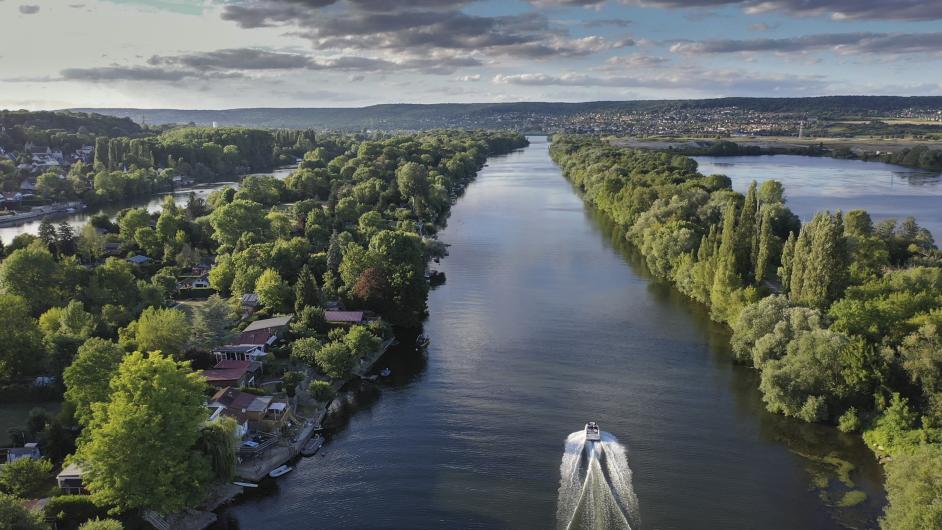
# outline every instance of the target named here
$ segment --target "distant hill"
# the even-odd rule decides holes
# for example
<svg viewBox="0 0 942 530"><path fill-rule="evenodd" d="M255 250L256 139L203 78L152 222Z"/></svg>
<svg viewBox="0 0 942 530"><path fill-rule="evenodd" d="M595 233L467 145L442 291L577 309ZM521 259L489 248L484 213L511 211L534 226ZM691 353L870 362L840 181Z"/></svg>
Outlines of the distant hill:
<svg viewBox="0 0 942 530"><path fill-rule="evenodd" d="M882 96L824 96L805 98L728 98L692 100L662 100L606 101L578 103L533 102L511 103L424 104L388 104L354 108L247 108L215 110L107 108L83 108L70 110L96 113L139 121L143 118L149 124L185 123L231 125L273 128L295 128L412 130L445 127L508 127L519 128L526 123L545 125L547 119L590 113L671 110L703 110L732 107L759 112L802 113L818 117L868 117L885 116L905 109L924 110L942 110L942 97L934 96L908 97Z"/></svg>
<svg viewBox="0 0 942 530"><path fill-rule="evenodd" d="M70 133L88 133L96 135L117 136L130 136L140 133L142 130L139 124L116 113L107 112L99 113L92 111L81 112L67 111L36 111L14 110L0 110L0 130L18 127L26 129L31 128L49 131L62 131Z"/></svg>

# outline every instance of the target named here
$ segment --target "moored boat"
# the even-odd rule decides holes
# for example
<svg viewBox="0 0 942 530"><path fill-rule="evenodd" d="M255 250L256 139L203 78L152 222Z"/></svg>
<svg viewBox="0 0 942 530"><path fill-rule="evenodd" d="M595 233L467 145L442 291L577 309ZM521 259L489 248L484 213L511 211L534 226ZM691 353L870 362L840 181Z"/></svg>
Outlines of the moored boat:
<svg viewBox="0 0 942 530"><path fill-rule="evenodd" d="M233 484L235 485L244 487L249 488L257 488L258 484L246 482L238 481L234 481Z"/></svg>
<svg viewBox="0 0 942 530"><path fill-rule="evenodd" d="M300 453L303 456L307 457L315 455L323 445L325 441L324 437L320 435L315 435L301 448Z"/></svg>
<svg viewBox="0 0 942 530"><path fill-rule="evenodd" d="M269 473L269 477L273 478L277 478L284 475L293 470L293 468L287 465L283 465L274 469Z"/></svg>
<svg viewBox="0 0 942 530"><path fill-rule="evenodd" d="M427 337L423 335L419 335L416 339L415 346L420 349L427 347L430 343L430 339Z"/></svg>

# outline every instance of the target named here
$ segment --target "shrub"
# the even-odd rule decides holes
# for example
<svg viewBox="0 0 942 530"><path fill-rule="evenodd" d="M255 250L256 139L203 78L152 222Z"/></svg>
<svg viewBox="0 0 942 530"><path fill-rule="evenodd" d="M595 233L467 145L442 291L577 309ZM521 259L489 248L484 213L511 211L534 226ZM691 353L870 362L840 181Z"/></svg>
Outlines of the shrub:
<svg viewBox="0 0 942 530"><path fill-rule="evenodd" d="M335 393L329 382L322 380L315 380L310 383L308 390L314 399L320 402L326 402L330 400L334 397Z"/></svg>

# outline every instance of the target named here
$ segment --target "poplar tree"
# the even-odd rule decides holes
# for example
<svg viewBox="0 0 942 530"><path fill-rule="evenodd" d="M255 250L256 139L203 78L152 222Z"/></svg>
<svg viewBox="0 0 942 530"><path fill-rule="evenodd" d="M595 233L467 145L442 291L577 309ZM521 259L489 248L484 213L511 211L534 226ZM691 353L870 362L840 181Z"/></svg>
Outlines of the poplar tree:
<svg viewBox="0 0 942 530"><path fill-rule="evenodd" d="M718 253L715 257L716 265L713 284L710 295L711 307L711 317L719 321L727 321L730 317L730 303L733 292L741 286L741 280L737 273L736 250L737 245L736 216L736 209L735 204L731 202L727 207L724 217L722 234Z"/></svg>
<svg viewBox="0 0 942 530"><path fill-rule="evenodd" d="M739 244L737 260L738 269L744 276L755 269L758 249L757 226L757 183L753 180L747 191L740 215L738 228L739 234Z"/></svg>
<svg viewBox="0 0 942 530"><path fill-rule="evenodd" d="M842 218L840 214L820 213L802 230L795 248L794 260L789 294L792 301L807 306L823 308L831 301L839 297L846 285L847 271L847 248Z"/></svg>
<svg viewBox="0 0 942 530"><path fill-rule="evenodd" d="M781 265L777 271L782 287L784 293L788 293L790 288L790 283L796 244L795 232L789 232L789 235L784 245L781 257Z"/></svg>
<svg viewBox="0 0 942 530"><path fill-rule="evenodd" d="M773 237L771 227L771 218L769 208L763 208L762 213L757 247L755 252L754 267L755 281L758 285L765 277L766 271L769 263L772 251L771 247L773 242Z"/></svg>

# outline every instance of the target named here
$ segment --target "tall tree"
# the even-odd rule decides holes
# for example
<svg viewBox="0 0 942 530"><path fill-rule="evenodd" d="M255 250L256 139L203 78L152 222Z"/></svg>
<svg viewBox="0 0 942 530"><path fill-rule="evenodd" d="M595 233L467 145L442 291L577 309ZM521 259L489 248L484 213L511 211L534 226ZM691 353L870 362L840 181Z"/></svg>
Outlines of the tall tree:
<svg viewBox="0 0 942 530"><path fill-rule="evenodd" d="M83 433L76 456L85 471L85 484L97 504L115 506L118 510L151 509L163 514L180 510L197 503L213 474L209 459L199 450L200 428L206 417L203 391L206 385L201 378L190 370L188 363L175 362L171 357L154 352L147 355L135 351L124 359L110 383L110 395L108 403L97 403L92 406L92 420Z"/></svg>
<svg viewBox="0 0 942 530"><path fill-rule="evenodd" d="M0 294L0 358L0 379L12 378L32 371L40 367L43 353L42 336L35 320L31 316L29 307L23 298L12 294Z"/></svg>
<svg viewBox="0 0 942 530"><path fill-rule="evenodd" d="M231 329L233 322L233 312L227 301L215 293L207 299L206 303L194 311L191 339L191 346L199 350L208 351L215 347L225 344L233 335Z"/></svg>
<svg viewBox="0 0 942 530"><path fill-rule="evenodd" d="M80 347L74 360L63 372L63 381L66 387L65 398L75 406L75 418L83 425L88 424L92 416L92 404L97 403L105 403L108 399L110 381L125 354L124 350L114 342L95 337L89 339Z"/></svg>
<svg viewBox="0 0 942 530"><path fill-rule="evenodd" d="M762 211L757 248L755 254L754 267L755 283L760 283L764 280L769 264L773 250L772 246L774 236L772 232L770 210L763 207Z"/></svg>

